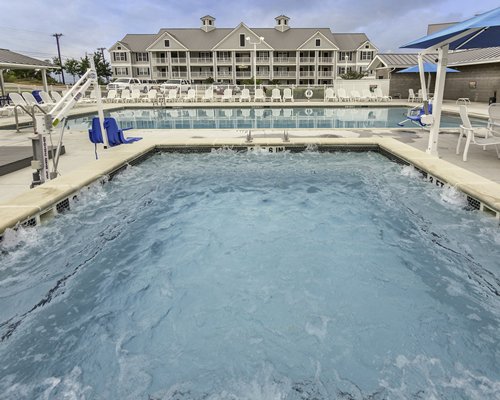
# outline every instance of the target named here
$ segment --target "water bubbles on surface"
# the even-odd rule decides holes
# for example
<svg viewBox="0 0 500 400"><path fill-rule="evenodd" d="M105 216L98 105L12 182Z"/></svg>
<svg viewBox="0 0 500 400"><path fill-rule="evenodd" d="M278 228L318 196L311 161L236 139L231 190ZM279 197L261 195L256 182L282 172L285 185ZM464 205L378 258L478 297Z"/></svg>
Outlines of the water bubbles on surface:
<svg viewBox="0 0 500 400"><path fill-rule="evenodd" d="M412 178L420 178L421 176L421 174L414 166L410 165L406 165L401 168L401 172L399 173L403 176L406 176Z"/></svg>
<svg viewBox="0 0 500 400"><path fill-rule="evenodd" d="M462 192L451 186L445 185L442 189L440 193L440 198L442 202L457 206L461 206L463 207L467 206L467 196Z"/></svg>

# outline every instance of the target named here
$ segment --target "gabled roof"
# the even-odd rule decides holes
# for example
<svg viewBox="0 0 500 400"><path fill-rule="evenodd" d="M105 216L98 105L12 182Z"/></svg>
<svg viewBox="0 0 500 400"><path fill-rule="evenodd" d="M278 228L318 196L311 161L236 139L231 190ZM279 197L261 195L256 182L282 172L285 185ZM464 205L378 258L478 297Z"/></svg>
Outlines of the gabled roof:
<svg viewBox="0 0 500 400"><path fill-rule="evenodd" d="M119 41L127 47L130 51L135 52L145 52L147 47L157 38L158 34L127 34L123 39Z"/></svg>
<svg viewBox="0 0 500 400"><path fill-rule="evenodd" d="M329 28L291 28L283 32L279 31L274 28L249 28L254 33L265 38L265 42L273 48L280 50L296 50L304 43L319 31L324 36L342 51L356 51L360 45L369 40L365 33L332 33ZM156 34L128 34L119 42L125 44L132 52L145 52L148 47L162 35L167 32L173 37L187 48L191 50L204 50L211 49L233 31L236 28L219 28L206 32L198 28L173 28L171 29L163 28Z"/></svg>
<svg viewBox="0 0 500 400"><path fill-rule="evenodd" d="M496 63L500 63L500 47L489 47L491 48L476 49L457 51L449 53L448 60L448 65L456 66L469 65L479 64Z"/></svg>
<svg viewBox="0 0 500 400"><path fill-rule="evenodd" d="M340 51L355 51L365 42L369 41L368 37L363 33L333 33L333 41L339 48Z"/></svg>
<svg viewBox="0 0 500 400"><path fill-rule="evenodd" d="M11 68L29 69L38 68L42 69L53 68L59 68L51 64L22 54L13 52L7 49L0 49L0 67Z"/></svg>
<svg viewBox="0 0 500 400"><path fill-rule="evenodd" d="M406 68L418 64L418 53L399 53L401 54L394 53L384 54L378 53L370 65L376 63L374 62L379 61L387 68ZM434 63L437 55L430 54L426 54L423 58L425 62L429 62Z"/></svg>

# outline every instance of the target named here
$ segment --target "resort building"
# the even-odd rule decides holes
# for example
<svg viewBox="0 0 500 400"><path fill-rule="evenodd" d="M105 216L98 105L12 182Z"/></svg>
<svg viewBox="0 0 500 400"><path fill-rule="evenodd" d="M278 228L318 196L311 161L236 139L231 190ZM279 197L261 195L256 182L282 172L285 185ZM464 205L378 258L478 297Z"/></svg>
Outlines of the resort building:
<svg viewBox="0 0 500 400"><path fill-rule="evenodd" d="M213 17L208 15L201 18L201 27L195 28L161 29L157 34L128 34L109 48L113 77L130 77L162 81L170 79L185 79L197 83L203 83L209 80L237 83L255 77L264 82L272 80L284 84L332 84L337 77L347 71L356 71L370 74L367 68L377 53L377 49L364 33L334 33L328 28L294 28L290 26L290 19L283 15L276 17L275 28L250 28L242 22L236 28L217 28Z"/></svg>

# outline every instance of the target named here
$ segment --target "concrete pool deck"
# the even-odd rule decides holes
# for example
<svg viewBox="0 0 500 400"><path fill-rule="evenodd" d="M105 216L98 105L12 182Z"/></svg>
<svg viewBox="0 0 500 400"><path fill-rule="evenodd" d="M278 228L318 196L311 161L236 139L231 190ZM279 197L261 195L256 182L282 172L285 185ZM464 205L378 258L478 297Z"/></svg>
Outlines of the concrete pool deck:
<svg viewBox="0 0 500 400"><path fill-rule="evenodd" d="M236 130L180 130L142 129L127 131L127 136L143 136L143 140L130 145L124 145L104 150L99 145L98 150L99 159L95 160L94 147L88 140L86 131L66 131L64 138L66 153L60 160L60 177L34 189L29 189L32 171L29 167L0 177L0 234L7 228L51 210L58 203L70 197L81 189L98 180L144 154L159 147L232 146L247 146L244 133ZM426 131L418 129L387 129L322 129L312 130L289 129L290 143L283 143L283 130L252 130L254 137L252 145L267 146L305 146L309 144L329 146L374 146L391 153L444 182L481 201L488 210L500 218L500 161L491 147L484 151L478 146L471 146L466 164L454 153L459 132L447 131L440 134L439 159L425 153L428 135ZM11 130L0 130L0 146L31 146L32 128L23 128L21 134ZM474 115L485 117L487 113L487 104L473 104L468 108ZM73 110L77 112L94 112L95 106L86 106ZM445 111L456 112L459 108L454 104L445 104ZM286 105L299 106L303 103L294 102ZM227 103L217 105L228 107ZM208 105L194 104L199 107ZM320 107L324 104L313 104Z"/></svg>

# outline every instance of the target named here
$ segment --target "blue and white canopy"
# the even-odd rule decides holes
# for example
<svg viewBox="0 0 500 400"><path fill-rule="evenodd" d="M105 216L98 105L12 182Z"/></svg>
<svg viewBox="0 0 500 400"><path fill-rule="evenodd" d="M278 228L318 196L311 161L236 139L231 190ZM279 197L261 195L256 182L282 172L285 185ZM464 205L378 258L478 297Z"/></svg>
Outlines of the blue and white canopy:
<svg viewBox="0 0 500 400"><path fill-rule="evenodd" d="M437 71L437 65L433 63L425 62L423 64L424 68L424 72L429 73L436 73ZM418 73L420 72L418 64L413 66L412 66L399 71L396 72L398 73ZM452 73L461 72L457 70L450 68L446 68L446 72L448 73Z"/></svg>
<svg viewBox="0 0 500 400"><path fill-rule="evenodd" d="M411 42L402 46L404 48L417 48L424 49L435 45L439 45L445 41L451 40L449 46L449 50L466 49L483 48L500 46L500 7L492 10L446 28Z"/></svg>
<svg viewBox="0 0 500 400"><path fill-rule="evenodd" d="M429 120L431 123L427 153L438 157L438 136L440 127L441 113L448 56L448 50L483 48L500 46L500 7L492 10L428 35L402 46L404 48L414 48L425 49L419 53L418 61L421 68L420 73L420 79L424 101L427 102L427 93L423 68L423 57L425 54L438 52L438 58L437 73L432 114Z"/></svg>

